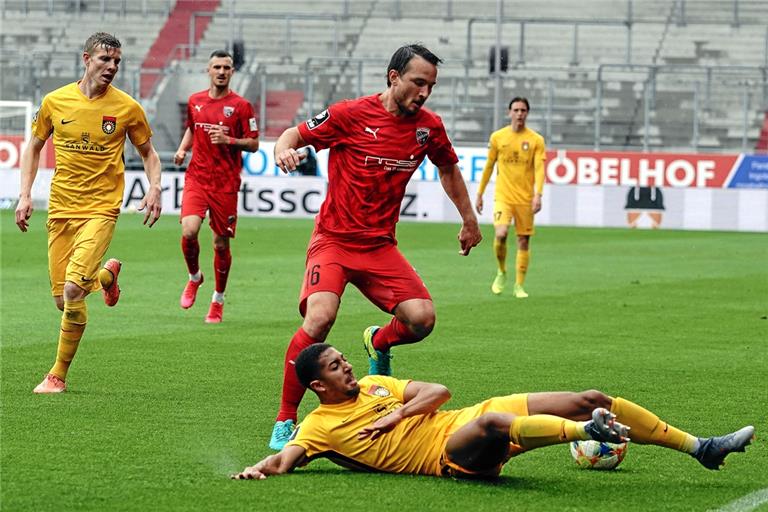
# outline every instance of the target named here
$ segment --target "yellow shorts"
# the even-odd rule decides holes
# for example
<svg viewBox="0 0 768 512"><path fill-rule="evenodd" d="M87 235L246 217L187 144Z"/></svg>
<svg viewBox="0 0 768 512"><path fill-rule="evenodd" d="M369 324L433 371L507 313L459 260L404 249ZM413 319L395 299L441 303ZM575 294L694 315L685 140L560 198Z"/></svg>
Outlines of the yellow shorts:
<svg viewBox="0 0 768 512"><path fill-rule="evenodd" d="M494 226L503 225L508 225L514 220L515 227L517 235L532 235L535 233L534 226L534 215L530 204L512 204L495 201L493 212L493 222Z"/></svg>
<svg viewBox="0 0 768 512"><path fill-rule="evenodd" d="M519 416L528 416L528 393L491 398L475 405L462 409L460 416L456 420L450 433L454 432L471 421L486 413L493 412L510 413ZM495 467L482 471L469 470L450 460L444 448L440 459L441 475L457 478L485 478L498 476L502 469L503 463ZM510 443L509 451L507 455L506 460L521 453L526 450L516 444Z"/></svg>
<svg viewBox="0 0 768 512"><path fill-rule="evenodd" d="M116 220L107 218L92 218L60 219L53 218L47 221L48 240L49 277L53 296L62 296L66 280L72 282L90 293L101 288L98 278L98 273L103 258L110 244L114 231Z"/></svg>

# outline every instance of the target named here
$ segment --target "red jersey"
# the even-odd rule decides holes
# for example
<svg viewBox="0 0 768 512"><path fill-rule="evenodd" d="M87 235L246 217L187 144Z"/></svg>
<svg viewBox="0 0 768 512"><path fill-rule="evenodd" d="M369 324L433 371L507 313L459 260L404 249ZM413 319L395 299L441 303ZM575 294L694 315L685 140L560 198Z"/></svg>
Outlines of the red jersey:
<svg viewBox="0 0 768 512"><path fill-rule="evenodd" d="M400 208L408 181L426 156L438 167L456 164L458 159L439 116L423 107L416 115L398 117L386 111L377 94L334 104L313 118L297 126L302 138L318 150L329 148L327 196L316 219L316 231L338 239L347 245L360 248L382 243L395 243L395 226L399 218Z"/></svg>
<svg viewBox="0 0 768 512"><path fill-rule="evenodd" d="M205 188L225 192L238 192L240 185L240 176L242 169L242 151L234 146L225 144L212 144L208 132L211 126L221 125L226 135L236 138L257 138L259 134L252 106L248 101L231 91L226 97L214 99L210 97L207 89L189 96L187 111L187 126L193 133L192 157L186 172L185 180L190 180Z"/></svg>

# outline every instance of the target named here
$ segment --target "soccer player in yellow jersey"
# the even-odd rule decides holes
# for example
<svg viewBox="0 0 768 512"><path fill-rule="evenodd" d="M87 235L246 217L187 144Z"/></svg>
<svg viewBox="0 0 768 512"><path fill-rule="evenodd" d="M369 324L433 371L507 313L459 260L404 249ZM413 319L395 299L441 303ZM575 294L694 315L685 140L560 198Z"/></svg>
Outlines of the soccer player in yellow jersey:
<svg viewBox="0 0 768 512"><path fill-rule="evenodd" d="M299 381L318 395L320 404L295 430L290 440L281 451L231 476L236 479L259 479L288 472L321 456L349 468L383 472L462 477L493 477L499 475L504 464L512 457L535 448L577 440L594 439L599 441L620 442L630 439L635 443L657 445L688 453L709 469L717 470L730 452L743 451L754 437L754 427L748 426L728 435L708 438L697 438L670 425L639 405L622 398L612 398L599 391L530 393L496 397L464 409L443 411L438 408L450 398L450 393L444 385L370 375L356 381L351 366L340 352L328 344L313 344L302 351L294 362Z"/></svg>
<svg viewBox="0 0 768 512"><path fill-rule="evenodd" d="M83 53L84 74L81 80L58 89L45 96L32 124L32 136L22 156L20 195L16 211L16 223L22 232L26 232L33 209L31 190L38 169L40 152L52 134L56 157L56 165L51 184L47 226L48 238L49 276L55 304L63 311L55 363L42 382L34 389L34 393L58 393L65 390L67 373L86 326L88 317L85 299L88 294L101 288L107 305L115 306L121 293L116 280L122 264L116 259L111 259L100 269L102 260L111 241L123 198L124 184L123 152L127 136L140 154L149 183L149 188L139 207L146 210L144 224L154 225L161 212L160 160L151 142L152 133L143 110L134 99L111 85L121 61L121 42L110 34L96 33L86 40Z"/></svg>
<svg viewBox="0 0 768 512"><path fill-rule="evenodd" d="M498 266L497 275L491 287L493 293L500 294L505 288L507 276L507 236L510 223L514 219L517 238L516 273L513 294L518 298L529 297L523 287L530 260L530 238L534 233L534 215L541 210L543 185L545 177L545 142L543 136L525 126L530 104L526 98L514 97L509 104L510 125L491 133L488 156L476 197L476 211L481 214L483 209L483 194L491 176L495 163L498 169L495 185L493 215L495 237L493 246Z"/></svg>

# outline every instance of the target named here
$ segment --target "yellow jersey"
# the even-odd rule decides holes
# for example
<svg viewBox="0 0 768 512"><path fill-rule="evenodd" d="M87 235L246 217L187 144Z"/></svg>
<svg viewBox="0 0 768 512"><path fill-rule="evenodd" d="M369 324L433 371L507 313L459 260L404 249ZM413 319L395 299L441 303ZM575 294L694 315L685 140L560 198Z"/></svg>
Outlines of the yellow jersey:
<svg viewBox="0 0 768 512"><path fill-rule="evenodd" d="M145 143L151 138L152 133L144 111L137 101L124 92L110 85L104 94L91 100L83 94L76 82L62 87L46 95L32 122L32 134L40 140L47 140L52 133L56 162L51 187L49 205L49 218L86 218L101 217L116 218L119 214L124 188L124 143L127 136L136 147Z"/></svg>
<svg viewBox="0 0 768 512"><path fill-rule="evenodd" d="M327 458L344 467L363 470L441 476L441 457L449 436L459 428L485 411L476 407L450 411L441 411L405 418L391 431L373 440L368 437L362 440L358 439L359 431L404 404L404 391L410 381L381 376L366 376L359 380L360 392L355 399L339 404L322 404L308 415L296 429L288 445L297 445L304 449L307 463L316 458Z"/></svg>
<svg viewBox="0 0 768 512"><path fill-rule="evenodd" d="M536 132L526 127L521 132L514 132L510 125L492 133L489 142L488 158L480 182L478 193L482 195L490 179L495 164L497 164L498 171L495 184L495 201L510 204L530 204L533 198L534 191L538 194L542 194L545 175L544 163L546 159L544 138Z"/></svg>

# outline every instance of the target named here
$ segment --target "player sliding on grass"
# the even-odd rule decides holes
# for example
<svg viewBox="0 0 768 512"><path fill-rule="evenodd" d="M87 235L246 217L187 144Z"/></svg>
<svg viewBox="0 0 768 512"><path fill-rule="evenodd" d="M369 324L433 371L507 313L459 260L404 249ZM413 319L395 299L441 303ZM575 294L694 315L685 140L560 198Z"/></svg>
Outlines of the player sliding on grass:
<svg viewBox="0 0 768 512"><path fill-rule="evenodd" d="M198 289L203 284L203 275L200 270L198 234L207 211L210 218L210 226L213 231L215 287L205 323L221 323L223 316L224 294L231 265L230 238L234 238L237 218L238 196L242 166L242 151L255 152L259 146L259 134L251 104L229 88L234 71L233 59L227 51L217 50L211 54L208 63L209 89L190 95L187 108L187 127L173 160L178 165L182 164L190 147L194 153L185 174L181 213L182 236L181 247L189 274L189 279L180 298L181 308L188 309L194 304Z"/></svg>
<svg viewBox="0 0 768 512"><path fill-rule="evenodd" d="M530 393L496 397L467 408L449 411L438 410L451 396L443 385L378 376L368 376L356 381L351 366L339 351L327 344L317 344L304 349L295 362L299 381L319 396L320 405L303 420L283 450L232 476L238 479L260 479L287 472L323 456L344 467L383 472L462 477L496 477L510 458L531 449L578 440L591 439L616 443L628 440L640 444L654 444L690 454L708 469L719 469L728 453L744 450L754 437L754 427L748 426L722 437L697 438L670 425L639 405L622 398L612 398L599 391Z"/></svg>
<svg viewBox="0 0 768 512"><path fill-rule="evenodd" d="M281 449L290 437L305 388L297 381L292 363L304 347L325 340L335 320L346 284L352 283L374 304L394 317L384 328L370 327L364 331L364 344L369 356L370 374L390 375L390 348L395 345L418 342L432 331L435 320L434 305L423 281L397 248L395 229L407 183L426 156L438 167L441 184L462 217L462 226L458 236L462 254L466 255L481 241L481 235L458 164L458 159L439 117L423 107L436 82L439 58L419 44L400 47L393 55L387 69L387 89L382 93L337 103L310 120L284 132L275 144L275 162L285 172L294 171L301 160L296 149L310 143L318 151L329 147L328 193L316 219L316 226L309 244L299 309L305 321L291 339L285 357L282 399L270 443L272 449Z"/></svg>
<svg viewBox="0 0 768 512"><path fill-rule="evenodd" d="M134 99L111 85L121 60L121 42L110 34L96 33L85 41L83 54L84 74L81 80L58 89L47 95L33 121L31 139L22 156L20 196L16 212L16 223L22 232L26 232L33 209L31 191L38 169L40 152L52 134L57 166L51 184L47 227L48 235L49 277L56 306L63 311L55 363L42 382L34 389L34 393L58 393L65 390L67 373L87 324L86 295L102 287L106 304L113 307L121 296L117 280L121 262L112 258L99 270L103 258L110 244L123 198L124 182L124 166L123 157L125 140L128 136L141 156L150 186L139 208L146 209L144 223L153 226L161 212L160 160L150 140L152 133L143 110Z"/></svg>

